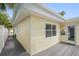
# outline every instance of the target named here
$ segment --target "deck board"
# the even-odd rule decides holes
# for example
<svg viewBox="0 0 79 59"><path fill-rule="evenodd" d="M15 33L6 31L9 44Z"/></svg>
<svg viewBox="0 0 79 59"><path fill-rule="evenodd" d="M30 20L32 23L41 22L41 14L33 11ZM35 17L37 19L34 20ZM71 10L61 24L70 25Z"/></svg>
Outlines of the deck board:
<svg viewBox="0 0 79 59"><path fill-rule="evenodd" d="M34 55L35 56L79 56L79 47L78 46L66 44L62 43L59 43L45 50Z"/></svg>

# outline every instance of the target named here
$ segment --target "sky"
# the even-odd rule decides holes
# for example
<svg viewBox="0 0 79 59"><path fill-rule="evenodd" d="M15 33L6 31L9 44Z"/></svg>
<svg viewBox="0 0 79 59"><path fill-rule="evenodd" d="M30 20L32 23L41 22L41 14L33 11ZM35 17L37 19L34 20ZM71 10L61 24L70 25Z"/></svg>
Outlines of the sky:
<svg viewBox="0 0 79 59"><path fill-rule="evenodd" d="M66 14L64 16L65 19L71 19L69 18L79 17L79 2L78 4L76 3L68 3L70 4L66 3L49 3L45 5L47 6L47 7L55 11L56 12L66 11L65 12Z"/></svg>
<svg viewBox="0 0 79 59"><path fill-rule="evenodd" d="M64 4L60 3L45 3L46 6L51 9L58 13L58 12L65 11L66 14L64 16L65 19L71 19L69 18L79 17L79 4L75 3L76 4L72 3L67 4L69 3L62 3ZM11 18L13 15L13 11L11 9L7 9L7 12Z"/></svg>
<svg viewBox="0 0 79 59"><path fill-rule="evenodd" d="M13 17L13 10L9 8L6 9L8 10L6 10L9 16L9 17Z"/></svg>

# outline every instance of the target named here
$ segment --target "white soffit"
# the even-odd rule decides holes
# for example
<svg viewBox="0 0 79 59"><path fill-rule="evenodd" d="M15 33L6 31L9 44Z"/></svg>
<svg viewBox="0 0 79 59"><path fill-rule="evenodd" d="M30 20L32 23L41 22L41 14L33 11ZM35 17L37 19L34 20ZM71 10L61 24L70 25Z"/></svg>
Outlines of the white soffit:
<svg viewBox="0 0 79 59"><path fill-rule="evenodd" d="M28 10L24 9L26 8L21 8L20 11L19 9L15 19L13 24L15 24L22 20L26 17L30 15Z"/></svg>

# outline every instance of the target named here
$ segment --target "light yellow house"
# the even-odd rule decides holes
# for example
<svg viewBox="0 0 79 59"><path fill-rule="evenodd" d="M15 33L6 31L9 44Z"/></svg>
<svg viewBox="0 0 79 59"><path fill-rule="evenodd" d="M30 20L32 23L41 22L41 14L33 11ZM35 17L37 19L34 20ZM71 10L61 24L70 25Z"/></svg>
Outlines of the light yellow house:
<svg viewBox="0 0 79 59"><path fill-rule="evenodd" d="M46 7L42 4L35 4L31 3L28 3L24 4L17 4L15 7L14 11L13 24L15 31L17 39L22 45L29 54L29 55L33 55L50 47L60 42L64 42L73 44L78 45L79 45L79 39L78 41L79 35L79 18L75 18L70 20L64 20L63 17L56 13L57 12L52 11ZM61 33L62 32L64 33Z"/></svg>

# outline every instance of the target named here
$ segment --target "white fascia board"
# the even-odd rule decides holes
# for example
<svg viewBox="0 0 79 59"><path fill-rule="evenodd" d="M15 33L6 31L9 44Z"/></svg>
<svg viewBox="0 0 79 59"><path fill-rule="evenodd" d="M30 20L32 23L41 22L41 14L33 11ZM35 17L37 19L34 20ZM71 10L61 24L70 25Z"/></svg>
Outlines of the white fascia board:
<svg viewBox="0 0 79 59"><path fill-rule="evenodd" d="M79 21L79 17L75 17L75 18L68 19L65 21L70 22L75 22Z"/></svg>
<svg viewBox="0 0 79 59"><path fill-rule="evenodd" d="M16 17L19 7L20 4L16 4L14 7L13 11L13 15L12 22L13 23Z"/></svg>

